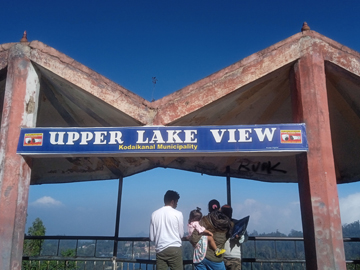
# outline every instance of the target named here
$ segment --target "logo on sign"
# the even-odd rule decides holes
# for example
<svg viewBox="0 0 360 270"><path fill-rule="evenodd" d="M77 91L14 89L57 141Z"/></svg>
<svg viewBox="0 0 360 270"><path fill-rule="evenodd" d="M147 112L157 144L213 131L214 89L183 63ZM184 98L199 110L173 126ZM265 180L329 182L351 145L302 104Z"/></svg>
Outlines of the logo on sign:
<svg viewBox="0 0 360 270"><path fill-rule="evenodd" d="M24 139L24 146L42 146L43 142L43 133L27 133L29 134L25 134Z"/></svg>
<svg viewBox="0 0 360 270"><path fill-rule="evenodd" d="M280 142L283 143L302 143L302 135L301 130L280 130Z"/></svg>

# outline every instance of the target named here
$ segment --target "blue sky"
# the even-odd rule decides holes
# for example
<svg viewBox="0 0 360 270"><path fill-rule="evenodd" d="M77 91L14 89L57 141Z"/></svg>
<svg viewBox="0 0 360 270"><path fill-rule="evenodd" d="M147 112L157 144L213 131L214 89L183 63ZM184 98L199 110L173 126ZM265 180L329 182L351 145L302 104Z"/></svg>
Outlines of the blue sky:
<svg viewBox="0 0 360 270"><path fill-rule="evenodd" d="M24 30L28 30L28 40L38 40L62 52L135 93L148 100L161 98L240 60L245 57L270 46L300 31L303 21L308 22L310 28L355 50L360 51L360 31L358 19L360 1L237 1L231 0L183 1L67 1L12 1L4 0L1 5L3 26L0 32L0 44L19 41ZM43 218L48 234L112 235L114 231L117 180L108 181L36 186L30 187L28 225L37 217ZM177 190L181 196L178 208L184 213L185 221L190 210L198 206L206 210L206 203L215 197L224 205L226 201L226 179L166 169L157 169L124 179L124 188L120 236L147 234L149 218L152 211L162 206L163 195L167 189ZM232 198L235 216L240 217L251 214L249 230L266 231L278 230L288 233L290 229L301 230L297 184L271 184L239 179L232 179ZM359 184L339 185L339 193L343 223L348 223L359 219L360 191ZM152 79L155 75L158 80L154 92Z"/></svg>

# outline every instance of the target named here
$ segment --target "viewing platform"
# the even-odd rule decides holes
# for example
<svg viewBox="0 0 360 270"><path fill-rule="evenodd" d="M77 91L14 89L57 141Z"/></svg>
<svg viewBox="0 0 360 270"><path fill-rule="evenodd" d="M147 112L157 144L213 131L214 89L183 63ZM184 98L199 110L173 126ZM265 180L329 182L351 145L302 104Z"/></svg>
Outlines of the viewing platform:
<svg viewBox="0 0 360 270"><path fill-rule="evenodd" d="M99 269L103 270L107 269L136 270L140 269L145 270L156 270L156 255L153 243L146 237L121 237L116 240L114 237L74 236L44 236L40 237L32 236L26 236L25 239L33 241L39 246L39 254L31 256L24 255L22 262L34 267L48 267L58 265L68 268L58 268L61 269ZM250 270L254 269L263 270L271 269L282 270L295 270L306 269L306 264L303 237L271 237L249 236L248 241L242 245L242 270ZM360 259L357 251L360 250L360 238L344 238L345 252L346 256L346 265L354 267L348 269L357 269L360 265ZM185 236L183 239L183 250L184 270L194 269L192 262L193 249ZM114 241L117 241L117 256L113 256Z"/></svg>

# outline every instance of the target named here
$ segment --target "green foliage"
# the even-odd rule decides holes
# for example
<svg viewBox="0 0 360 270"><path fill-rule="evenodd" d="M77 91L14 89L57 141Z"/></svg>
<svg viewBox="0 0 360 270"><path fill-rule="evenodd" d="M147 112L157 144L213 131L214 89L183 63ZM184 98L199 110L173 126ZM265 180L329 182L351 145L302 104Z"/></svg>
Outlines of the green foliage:
<svg viewBox="0 0 360 270"><path fill-rule="evenodd" d="M184 242L181 244L183 244L182 248L183 252L183 259L186 260L192 260L193 258L194 249L193 248L190 242Z"/></svg>
<svg viewBox="0 0 360 270"><path fill-rule="evenodd" d="M358 242L346 242L344 243L345 255L347 260L360 260L360 256L359 252L360 248L360 243ZM344 238L349 237L360 237L360 224L359 220L349 224L344 224L343 227L343 236ZM357 269L355 265L347 265L347 269L351 270L353 269Z"/></svg>
<svg viewBox="0 0 360 270"><path fill-rule="evenodd" d="M62 269L71 270L75 270L80 269L80 266L77 266L77 263L74 261L38 261L34 260L36 261L24 261L22 267L23 270L58 270ZM65 250L61 252L61 256L64 257L75 257L75 250L71 249L67 250Z"/></svg>
<svg viewBox="0 0 360 270"><path fill-rule="evenodd" d="M282 233L277 230L276 232L267 233L263 233L259 234L259 236L263 236L274 237L286 237L286 235Z"/></svg>
<svg viewBox="0 0 360 270"><path fill-rule="evenodd" d="M23 251L23 255L26 256L39 256L41 251L42 243L43 245L44 240L25 240L24 242ZM46 232L46 229L41 219L40 218L36 218L31 227L28 228L28 232L27 235L32 236L44 236ZM40 269L42 270L40 261L38 265L31 264L31 262L29 261L23 261L22 264L22 269L27 270Z"/></svg>
<svg viewBox="0 0 360 270"><path fill-rule="evenodd" d="M342 226L343 232L343 237L360 237L360 224L359 220L349 224L345 224Z"/></svg>
<svg viewBox="0 0 360 270"><path fill-rule="evenodd" d="M28 228L28 235L33 236L44 236L46 231L46 229L41 219L40 218L36 218L31 227Z"/></svg>
<svg viewBox="0 0 360 270"><path fill-rule="evenodd" d="M259 236L258 232L256 230L252 230L254 231L248 235L255 236Z"/></svg>
<svg viewBox="0 0 360 270"><path fill-rule="evenodd" d="M303 237L303 232L301 231L297 231L292 229L288 236L291 237Z"/></svg>
<svg viewBox="0 0 360 270"><path fill-rule="evenodd" d="M74 261L61 261L57 262L54 261L50 263L53 263L52 268L48 268L51 269L66 269L73 270L80 269L76 266L76 262ZM69 249L61 252L61 256L64 257L75 257L76 253L77 252L73 249ZM55 264L56 263L56 266ZM55 268L56 267L58 268Z"/></svg>
<svg viewBox="0 0 360 270"><path fill-rule="evenodd" d="M249 241L243 244L243 258L272 259L298 259L302 260L305 259L305 253L303 241L296 241L296 245L291 241L269 241ZM303 269L304 265L299 263L300 264L293 265L270 263L264 263L260 265L260 263L243 263L243 270L256 269ZM347 260L360 260L360 253L359 255L360 246L360 242L344 242L345 254ZM349 237L360 237L360 221L356 221L349 224L345 224L342 226L344 238ZM275 237L287 237L286 235L278 231L269 233L259 233L255 230L250 236ZM292 230L287 236L289 237L303 237L303 233L300 231ZM347 267L348 270L354 270L360 267L359 266L348 264ZM276 254L275 251L275 244L276 246Z"/></svg>
<svg viewBox="0 0 360 270"><path fill-rule="evenodd" d="M44 241L45 240L25 240L24 243L23 253L27 256L33 256L40 255L41 247ZM31 227L28 228L28 232L27 235L32 236L44 236L46 232L46 229L41 219L40 218L36 218Z"/></svg>
<svg viewBox="0 0 360 270"><path fill-rule="evenodd" d="M32 261L26 260L22 262L22 270L48 270L63 269L74 270L78 269L75 262L71 261ZM42 255L44 249L46 254L47 250L51 249L52 245L49 243L44 243L44 240L24 240L23 255L31 257L36 256ZM40 218L36 218L31 227L28 228L27 235L32 236L45 236L46 228ZM61 256L66 257L75 257L75 249L68 249L61 251Z"/></svg>

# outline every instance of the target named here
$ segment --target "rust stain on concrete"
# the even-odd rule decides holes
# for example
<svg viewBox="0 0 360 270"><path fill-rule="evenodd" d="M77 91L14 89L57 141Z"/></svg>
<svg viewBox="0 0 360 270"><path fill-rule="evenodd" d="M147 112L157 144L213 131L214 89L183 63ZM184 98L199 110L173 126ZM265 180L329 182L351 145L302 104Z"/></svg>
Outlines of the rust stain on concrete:
<svg viewBox="0 0 360 270"><path fill-rule="evenodd" d="M28 102L27 104L26 102L26 112L29 114L33 113L35 110L35 102L33 97L31 96L29 101Z"/></svg>

